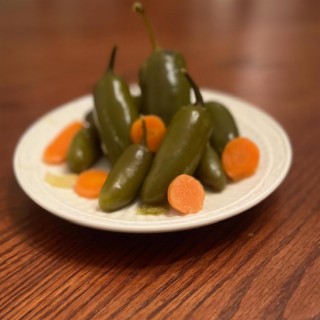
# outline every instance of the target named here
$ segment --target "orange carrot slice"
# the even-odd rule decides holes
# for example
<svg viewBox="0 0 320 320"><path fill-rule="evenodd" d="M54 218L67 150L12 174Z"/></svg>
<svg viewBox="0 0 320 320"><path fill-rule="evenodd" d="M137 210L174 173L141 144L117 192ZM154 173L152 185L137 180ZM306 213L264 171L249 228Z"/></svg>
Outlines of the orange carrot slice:
<svg viewBox="0 0 320 320"><path fill-rule="evenodd" d="M51 142L44 151L43 156L43 161L48 164L59 164L63 163L66 159L68 150L74 136L82 127L83 129L83 122L76 121L71 123L62 130Z"/></svg>
<svg viewBox="0 0 320 320"><path fill-rule="evenodd" d="M145 122L146 126L147 136L147 145L148 149L152 152L156 152L158 149L165 135L166 131L166 127L164 123L161 118L155 115L145 115L143 118ZM140 144L142 140L143 134L142 118L139 118L132 124L130 132L130 137L132 142L136 144Z"/></svg>
<svg viewBox="0 0 320 320"><path fill-rule="evenodd" d="M107 178L108 174L108 173L102 170L95 169L91 169L91 170L84 171L79 175L74 187L74 190L79 196L91 199L98 198L101 189Z"/></svg>
<svg viewBox="0 0 320 320"><path fill-rule="evenodd" d="M243 137L239 137L230 141L226 146L223 151L222 156L222 164L225 171L228 176L233 180L239 180L245 178L254 174L258 166L260 155L260 153L257 145L249 139Z"/></svg>
<svg viewBox="0 0 320 320"><path fill-rule="evenodd" d="M174 179L169 185L167 195L168 201L172 208L179 212L183 214L196 213L202 209L205 197L205 192L203 187L200 182L193 177L189 175L185 174L181 174Z"/></svg>

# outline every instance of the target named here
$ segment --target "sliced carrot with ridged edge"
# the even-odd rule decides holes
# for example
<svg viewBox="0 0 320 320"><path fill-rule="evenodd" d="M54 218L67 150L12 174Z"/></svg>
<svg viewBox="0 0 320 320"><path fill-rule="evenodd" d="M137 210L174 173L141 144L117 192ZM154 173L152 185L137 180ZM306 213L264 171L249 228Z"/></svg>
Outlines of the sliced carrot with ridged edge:
<svg viewBox="0 0 320 320"><path fill-rule="evenodd" d="M254 142L247 138L243 137L239 137L230 141L225 147L222 154L222 164L225 171L229 178L236 181L250 176L254 174L258 166L260 155L259 148Z"/></svg>
<svg viewBox="0 0 320 320"><path fill-rule="evenodd" d="M59 164L63 163L66 159L68 150L73 139L75 135L80 129L84 127L83 123L79 121L74 121L65 127L49 144L45 149L42 158L45 163L50 164Z"/></svg>
<svg viewBox="0 0 320 320"><path fill-rule="evenodd" d="M105 171L97 169L91 169L89 170L83 171L78 177L76 182L74 186L74 190L78 195L82 197L91 199L98 198L99 195L102 187L106 180L108 175L109 174Z"/></svg>
<svg viewBox="0 0 320 320"><path fill-rule="evenodd" d="M181 174L174 179L169 185L167 195L168 201L172 208L179 212L183 214L197 213L202 209L205 197L205 193L204 189L202 185L198 180L191 176L186 174Z"/></svg>

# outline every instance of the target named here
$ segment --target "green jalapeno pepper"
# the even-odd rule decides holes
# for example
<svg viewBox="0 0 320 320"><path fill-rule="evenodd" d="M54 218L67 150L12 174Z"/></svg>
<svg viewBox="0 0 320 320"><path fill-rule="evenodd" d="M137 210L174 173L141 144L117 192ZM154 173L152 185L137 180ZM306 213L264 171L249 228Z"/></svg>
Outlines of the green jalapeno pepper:
<svg viewBox="0 0 320 320"><path fill-rule="evenodd" d="M198 169L197 167L196 173L200 181L211 189L215 191L222 191L225 187L227 183L227 179L221 164L219 156L215 150L211 146L209 142L208 142L199 164Z"/></svg>
<svg viewBox="0 0 320 320"><path fill-rule="evenodd" d="M98 126L97 127L94 111L94 109L92 109L86 113L84 118L86 123L89 125L90 125L97 128Z"/></svg>
<svg viewBox="0 0 320 320"><path fill-rule="evenodd" d="M149 173L146 178L141 190L140 194L142 202L153 205L166 201L167 191L169 185L174 178L179 175L184 173L189 174L193 174L198 165L212 130L212 123L210 115L208 111L204 106L202 97L198 88L187 73L186 77L189 81L195 93L196 101L194 105L189 105L182 107L177 111L168 127L166 135L161 145L156 154Z"/></svg>
<svg viewBox="0 0 320 320"><path fill-rule="evenodd" d="M136 108L138 112L138 113L142 113L142 98L140 94L136 94L138 95L133 95L132 97L134 101Z"/></svg>
<svg viewBox="0 0 320 320"><path fill-rule="evenodd" d="M91 109L93 110L88 111L86 115L85 116L85 121L90 125L91 125L96 128L97 132L99 132L98 120L97 117L95 109ZM108 153L106 149L106 146L102 143L101 142L100 137L98 137L100 145L101 152L106 156L108 155Z"/></svg>
<svg viewBox="0 0 320 320"><path fill-rule="evenodd" d="M144 63L139 73L139 79L142 95L142 110L144 114L155 114L162 118L167 125L177 110L182 106L190 104L190 86L181 70L186 68L186 64L182 55L174 51L161 49L156 42L152 28L144 8L141 3L134 3L134 10L138 13L142 15L152 43L153 52Z"/></svg>
<svg viewBox="0 0 320 320"><path fill-rule="evenodd" d="M221 156L223 150L226 144L231 140L239 136L239 132L235 121L229 110L225 106L220 103L216 102L206 102L205 105L211 115L214 129L210 138L210 142L212 146L218 153Z"/></svg>
<svg viewBox="0 0 320 320"><path fill-rule="evenodd" d="M69 148L67 155L67 163L68 167L72 172L79 173L89 168L98 160L102 153L101 151L100 142L99 136L96 128L91 124L87 122L87 126L79 130L78 132L74 137Z"/></svg>
<svg viewBox="0 0 320 320"><path fill-rule="evenodd" d="M113 70L116 52L117 47L114 47L112 51L107 72L97 83L94 88L93 94L94 94L95 109L98 122L99 130L101 141L104 146L112 163L114 164L121 154L131 143L129 134L132 123L138 118L138 113L134 102L127 85L123 78L114 74Z"/></svg>
<svg viewBox="0 0 320 320"><path fill-rule="evenodd" d="M121 208L127 205L136 197L152 163L153 156L146 146L146 133L145 124L143 120L144 132L144 136L142 144L134 144L129 146L122 154L116 163L112 168L105 183L102 188L99 198L99 203L100 207L103 211L110 212Z"/></svg>

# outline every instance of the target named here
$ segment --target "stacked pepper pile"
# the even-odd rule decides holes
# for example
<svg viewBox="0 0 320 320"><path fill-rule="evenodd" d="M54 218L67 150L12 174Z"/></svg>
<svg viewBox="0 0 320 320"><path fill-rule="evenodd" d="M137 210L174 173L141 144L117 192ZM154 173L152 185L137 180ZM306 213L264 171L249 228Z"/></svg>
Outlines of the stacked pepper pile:
<svg viewBox="0 0 320 320"><path fill-rule="evenodd" d="M153 206L169 202L173 208L182 213L191 213L201 210L205 194L202 184L214 191L219 192L225 188L228 178L236 180L246 177L254 173L258 165L259 153L257 146L248 139L240 137L236 123L228 109L218 102L204 101L198 87L186 70L186 63L181 54L171 50L161 49L155 39L151 24L141 3L135 3L134 10L142 16L151 40L153 51L140 69L139 80L141 95L133 97L126 82L114 72L114 68L117 48L113 48L107 70L94 87L94 109L86 117L86 126L81 128L72 138L67 149L67 165L72 172L80 173L93 166L103 153L111 160L112 168L107 177L93 170L85 181L83 189L80 181L75 189L80 194L86 196L85 188L104 184L98 190L99 204L102 211L111 212L117 210L127 205L139 196L142 203ZM191 90L194 94L195 102L191 104Z"/></svg>

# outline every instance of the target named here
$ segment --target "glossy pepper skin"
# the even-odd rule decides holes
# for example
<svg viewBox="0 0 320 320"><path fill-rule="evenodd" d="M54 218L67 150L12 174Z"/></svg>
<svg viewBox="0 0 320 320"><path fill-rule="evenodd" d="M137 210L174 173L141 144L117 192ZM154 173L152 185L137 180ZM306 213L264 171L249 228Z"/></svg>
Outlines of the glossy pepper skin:
<svg viewBox="0 0 320 320"><path fill-rule="evenodd" d="M190 85L181 71L182 69L186 69L186 64L182 55L172 50L161 49L155 41L154 34L144 8L140 3L135 3L134 8L135 11L143 16L147 30L149 34L152 43L153 51L144 63L139 72L139 79L142 95L142 110L144 114L155 114L162 118L167 125L173 116L180 107L190 104Z"/></svg>
<svg viewBox="0 0 320 320"><path fill-rule="evenodd" d="M220 158L216 151L212 148L209 141L206 146L205 150L201 158L200 162L196 171L197 176L202 183L207 186L214 191L220 192L224 189L227 183L227 179L221 164Z"/></svg>
<svg viewBox="0 0 320 320"><path fill-rule="evenodd" d="M141 94L136 94L138 95L133 95L132 97L135 104L136 108L138 112L139 113L143 113L142 110L142 98Z"/></svg>
<svg viewBox="0 0 320 320"><path fill-rule="evenodd" d="M155 156L153 163L142 187L140 195L142 202L152 205L162 203L166 201L168 186L175 177L183 173L192 175L196 169L202 156L204 150L210 136L212 129L212 121L207 109L203 105L203 101L198 89L195 91L197 100L195 105L188 105L181 108L176 113L167 129L167 133L160 147ZM193 80L187 75L190 81Z"/></svg>
<svg viewBox="0 0 320 320"><path fill-rule="evenodd" d="M92 109L86 113L85 118L85 122L89 125L93 126L94 127L98 130L97 128L98 128L96 123L95 114L94 115L95 110L93 109Z"/></svg>
<svg viewBox="0 0 320 320"><path fill-rule="evenodd" d="M96 84L93 92L96 115L98 120L99 132L102 143L108 154L108 156L113 164L115 163L122 153L131 143L129 134L132 123L138 118L138 113L134 102L127 85L123 78L114 74L113 69L114 62L116 51L116 47L114 47L111 56L108 69L106 73Z"/></svg>
<svg viewBox="0 0 320 320"><path fill-rule="evenodd" d="M67 163L68 167L71 171L75 173L79 173L89 168L98 160L102 153L101 151L99 135L95 127L89 124L78 132L73 139L67 154Z"/></svg>
<svg viewBox="0 0 320 320"><path fill-rule="evenodd" d="M155 114L162 118L167 125L175 113L180 107L190 104L190 87L184 76L180 70L186 67L185 61L181 55L173 51L156 49L149 57L140 70L139 79L142 95L142 111L146 114Z"/></svg>
<svg viewBox="0 0 320 320"><path fill-rule="evenodd" d="M146 146L145 142L139 146L138 144L130 145L122 154L110 172L106 181L102 188L99 198L99 205L102 210L106 212L111 212L119 209L127 205L136 197L149 170L152 162L153 156Z"/></svg>
<svg viewBox="0 0 320 320"><path fill-rule="evenodd" d="M223 150L227 143L231 140L239 136L239 131L236 123L231 113L225 106L220 103L216 102L208 102L204 104L206 108L207 108L211 115L214 129L210 138L210 142L212 146L218 153L221 156Z"/></svg>

